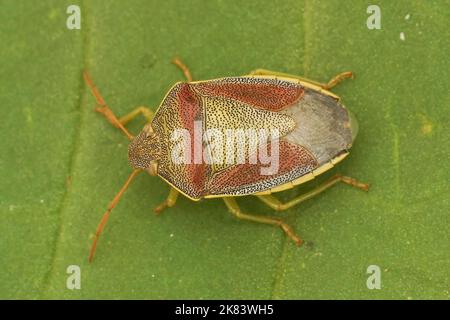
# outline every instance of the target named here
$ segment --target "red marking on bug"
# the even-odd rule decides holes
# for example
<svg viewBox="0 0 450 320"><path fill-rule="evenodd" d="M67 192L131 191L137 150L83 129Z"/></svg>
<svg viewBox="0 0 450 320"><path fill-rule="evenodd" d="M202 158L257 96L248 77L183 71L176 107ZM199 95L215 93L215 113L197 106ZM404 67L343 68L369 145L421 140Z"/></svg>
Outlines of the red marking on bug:
<svg viewBox="0 0 450 320"><path fill-rule="evenodd" d="M194 162L190 164L186 164L186 171L188 175L188 179L194 188L195 192L201 194L204 190L206 178L205 165L202 158L203 157L202 153L196 152L196 150L201 150L202 142L202 136L197 136L195 133L195 120L202 120L202 109L198 99L195 94L190 85L186 83L181 85L177 97L177 101L180 103L179 114L183 127L189 131L192 143L191 144L191 158Z"/></svg>
<svg viewBox="0 0 450 320"><path fill-rule="evenodd" d="M311 171L317 168L318 164L315 158L308 150L301 146L290 143L284 140L280 140L279 143L279 168L276 174L272 175L262 175L259 168L264 165L258 160L258 164L253 164L247 163L234 165L219 173L214 176L209 185L210 186L208 191L212 194L220 194L229 193L231 194L245 186L249 186L271 180L296 169L302 170L306 173ZM266 148L270 154L272 145L270 143L261 147Z"/></svg>
<svg viewBox="0 0 450 320"><path fill-rule="evenodd" d="M299 85L288 83L290 84L281 85L282 82L272 79L267 79L265 82L260 79L246 78L239 78L240 81L232 82L229 79L198 83L192 86L202 94L208 96L216 96L225 97L240 101L258 108L271 111L279 111L293 104L302 98L304 91L303 87Z"/></svg>

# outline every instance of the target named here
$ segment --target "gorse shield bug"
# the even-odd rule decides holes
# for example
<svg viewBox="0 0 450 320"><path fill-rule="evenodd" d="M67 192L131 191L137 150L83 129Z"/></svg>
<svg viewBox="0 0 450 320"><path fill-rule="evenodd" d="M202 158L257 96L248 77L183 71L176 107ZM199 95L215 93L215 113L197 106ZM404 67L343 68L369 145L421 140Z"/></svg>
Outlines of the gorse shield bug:
<svg viewBox="0 0 450 320"><path fill-rule="evenodd" d="M358 126L355 118L340 102L340 98L328 90L344 79L352 76L351 72L340 73L326 84L316 82L296 76L260 69L256 70L245 76L229 77L203 81L193 81L189 69L177 58L173 62L184 72L187 81L177 83L169 90L155 113L145 107L140 107L123 117L118 119L105 102L86 71L83 76L97 101L96 111L101 113L131 141L128 150L129 162L133 170L123 186L108 207L97 228L88 261L93 259L98 239L112 210L135 176L143 171L160 177L170 185L170 192L165 201L154 209L158 213L175 204L180 193L193 201L211 198L222 198L230 212L241 219L279 226L299 246L302 242L290 226L278 218L243 213L235 200L236 196L253 195L276 211L285 210L320 193L340 181L367 191L368 185L346 176L337 175L318 187L287 202L283 203L272 195L308 181L331 168L347 156L357 134ZM149 121L135 138L124 125L141 113Z"/></svg>

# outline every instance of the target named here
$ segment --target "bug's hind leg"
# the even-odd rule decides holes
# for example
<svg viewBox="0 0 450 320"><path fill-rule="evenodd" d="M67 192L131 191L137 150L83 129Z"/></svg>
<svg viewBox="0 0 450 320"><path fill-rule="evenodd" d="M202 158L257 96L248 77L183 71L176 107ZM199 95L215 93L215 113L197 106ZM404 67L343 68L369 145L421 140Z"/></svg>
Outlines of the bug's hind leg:
<svg viewBox="0 0 450 320"><path fill-rule="evenodd" d="M244 220L252 221L267 224L278 226L295 242L298 246L302 244L302 240L298 237L290 226L281 220L277 218L267 217L263 216L259 216L247 214L242 212L234 197L225 197L223 199L226 205L230 212L238 218Z"/></svg>
<svg viewBox="0 0 450 320"><path fill-rule="evenodd" d="M174 59L173 57L172 63L178 67L182 71L188 82L192 82L193 80L191 73L188 67L177 57L175 57Z"/></svg>
<svg viewBox="0 0 450 320"><path fill-rule="evenodd" d="M176 202L179 195L179 191L172 187L170 188L169 194L164 202L163 202L154 209L155 213L160 214L164 209L169 208L175 205Z"/></svg>
<svg viewBox="0 0 450 320"><path fill-rule="evenodd" d="M352 72L348 71L347 72L343 72L335 76L327 83L322 83L298 76L285 73L279 72L263 69L257 69L250 72L250 75L270 75L274 76L287 77L297 79L301 81L307 82L320 87L324 89L328 90L332 88L345 79L354 77Z"/></svg>
<svg viewBox="0 0 450 320"><path fill-rule="evenodd" d="M369 185L358 181L357 180L347 176L343 176L338 174L333 177L329 180L310 191L304 194L298 196L289 201L284 203L279 200L273 195L256 195L260 200L273 209L277 211L281 211L286 210L300 203L317 195L331 187L337 183L342 182L361 189L368 192Z"/></svg>

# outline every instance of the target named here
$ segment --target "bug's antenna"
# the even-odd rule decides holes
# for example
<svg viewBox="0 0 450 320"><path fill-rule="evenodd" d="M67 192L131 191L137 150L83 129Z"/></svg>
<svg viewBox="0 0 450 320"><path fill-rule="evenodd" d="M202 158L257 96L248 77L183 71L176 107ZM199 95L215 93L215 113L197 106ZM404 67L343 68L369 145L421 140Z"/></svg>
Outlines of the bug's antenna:
<svg viewBox="0 0 450 320"><path fill-rule="evenodd" d="M97 102L98 105L95 110L103 114L108 120L110 122L116 127L120 129L127 137L131 141L134 137L129 132L117 118L112 111L107 105L97 88L93 82L88 72L85 70L83 73L84 80L90 89Z"/></svg>
<svg viewBox="0 0 450 320"><path fill-rule="evenodd" d="M130 175L121 189L116 195L109 205L106 212L105 212L100 221L97 227L92 245L89 256L89 262L92 262L96 249L97 244L99 237L103 230L106 224L110 214L113 208L116 206L124 192L125 192L133 178L142 170L138 169L135 169Z"/></svg>

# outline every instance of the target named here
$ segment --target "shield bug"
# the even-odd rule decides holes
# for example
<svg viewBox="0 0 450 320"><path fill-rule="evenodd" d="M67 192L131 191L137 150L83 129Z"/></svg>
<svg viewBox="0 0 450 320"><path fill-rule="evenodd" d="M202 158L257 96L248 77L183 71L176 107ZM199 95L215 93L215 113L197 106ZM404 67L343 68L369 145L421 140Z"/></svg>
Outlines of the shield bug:
<svg viewBox="0 0 450 320"><path fill-rule="evenodd" d="M302 242L290 226L278 218L243 213L235 200L237 196L253 195L276 211L285 210L320 193L340 181L367 191L368 185L346 176L337 175L318 187L285 203L277 199L273 194L309 181L333 167L347 156L357 134L358 126L355 117L341 104L340 98L328 90L342 80L353 76L351 72L341 73L324 84L296 76L262 69L255 70L248 75L193 82L189 69L177 58L172 61L183 71L187 81L177 83L168 91L155 113L145 107L140 107L123 117L118 119L105 102L86 71L83 76L97 101L96 110L130 139L128 151L129 162L133 170L121 189L109 205L97 228L88 261L93 259L98 239L112 210L135 176L143 170L153 176L157 175L170 185L170 192L165 201L155 208L156 213L174 205L180 193L193 201L212 198L222 198L230 212L240 219L278 226L299 246ZM149 121L135 138L126 128L125 124L141 113Z"/></svg>

